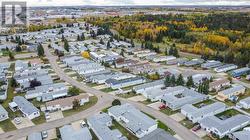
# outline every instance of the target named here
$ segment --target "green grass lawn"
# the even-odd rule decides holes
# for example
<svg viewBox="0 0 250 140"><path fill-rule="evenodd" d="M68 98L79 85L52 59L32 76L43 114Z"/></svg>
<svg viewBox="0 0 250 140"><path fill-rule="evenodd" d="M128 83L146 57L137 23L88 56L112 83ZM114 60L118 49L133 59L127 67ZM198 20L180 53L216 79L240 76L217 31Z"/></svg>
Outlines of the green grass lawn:
<svg viewBox="0 0 250 140"><path fill-rule="evenodd" d="M39 117L33 119L32 122L36 125L38 125L46 122L45 118L45 114L43 112L39 112L41 113Z"/></svg>
<svg viewBox="0 0 250 140"><path fill-rule="evenodd" d="M161 112L169 116L175 114L179 112L179 110L173 111L172 109L168 108L160 110Z"/></svg>
<svg viewBox="0 0 250 140"><path fill-rule="evenodd" d="M175 135L176 133L166 125L160 121L157 121L158 125L158 128L160 128L166 131L172 135Z"/></svg>
<svg viewBox="0 0 250 140"><path fill-rule="evenodd" d="M121 125L117 122L115 121L113 121L113 127L112 125L111 129L118 129L124 136L128 138L128 140L138 140L138 138L130 132L127 130Z"/></svg>
<svg viewBox="0 0 250 140"><path fill-rule="evenodd" d="M73 109L64 111L63 112L64 117L70 116L74 114L78 113L87 109L93 106L97 103L98 99L96 96L93 96L89 98L89 102L82 106L77 109Z"/></svg>
<svg viewBox="0 0 250 140"><path fill-rule="evenodd" d="M215 101L211 100L206 100L204 101L193 105L198 108L199 108L200 105L204 104L205 105L209 105L215 103Z"/></svg>
<svg viewBox="0 0 250 140"><path fill-rule="evenodd" d="M10 119L7 119L7 120L0 122L0 126L3 130L4 131L6 132L16 130L17 129L13 123L12 123Z"/></svg>
<svg viewBox="0 0 250 140"><path fill-rule="evenodd" d="M229 109L229 110L223 112L216 115L215 114L216 117L227 116L234 116L240 114L242 114L238 111L233 109Z"/></svg>
<svg viewBox="0 0 250 140"><path fill-rule="evenodd" d="M101 89L101 91L107 93L111 92L115 91L117 91L111 88L103 88L105 89Z"/></svg>
<svg viewBox="0 0 250 140"><path fill-rule="evenodd" d="M151 101L147 99L148 100L142 101L139 102L142 103L146 105L148 105L153 103L155 103Z"/></svg>
<svg viewBox="0 0 250 140"><path fill-rule="evenodd" d="M185 119L180 122L183 126L184 126L189 129L193 128L195 126L190 120L186 119Z"/></svg>
<svg viewBox="0 0 250 140"><path fill-rule="evenodd" d="M125 99L133 97L139 95L134 93L128 92L130 93L123 94L119 94L117 95L118 97L127 98Z"/></svg>
<svg viewBox="0 0 250 140"><path fill-rule="evenodd" d="M94 83L86 83L86 85L90 87L95 87L99 85L95 83Z"/></svg>

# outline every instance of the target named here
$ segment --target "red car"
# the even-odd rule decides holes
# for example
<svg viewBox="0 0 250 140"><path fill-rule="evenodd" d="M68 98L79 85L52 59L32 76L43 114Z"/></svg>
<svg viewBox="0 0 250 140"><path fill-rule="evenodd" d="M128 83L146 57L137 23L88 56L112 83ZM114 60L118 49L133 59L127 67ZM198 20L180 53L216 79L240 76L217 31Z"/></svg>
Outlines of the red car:
<svg viewBox="0 0 250 140"><path fill-rule="evenodd" d="M167 105L163 104L159 106L159 109L165 109L167 107L165 106Z"/></svg>
<svg viewBox="0 0 250 140"><path fill-rule="evenodd" d="M199 125L197 125L193 127L192 130L193 131L195 132L201 129L201 126Z"/></svg>

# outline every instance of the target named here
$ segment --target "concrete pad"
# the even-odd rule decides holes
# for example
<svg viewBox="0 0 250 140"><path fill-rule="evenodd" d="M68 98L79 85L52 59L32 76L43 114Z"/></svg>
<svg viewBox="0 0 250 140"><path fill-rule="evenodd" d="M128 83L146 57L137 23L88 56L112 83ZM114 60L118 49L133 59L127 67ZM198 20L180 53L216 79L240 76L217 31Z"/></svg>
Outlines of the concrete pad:
<svg viewBox="0 0 250 140"><path fill-rule="evenodd" d="M57 137L56 133L56 129L55 128L53 129L47 130L48 136L45 140L50 140L58 138Z"/></svg>
<svg viewBox="0 0 250 140"><path fill-rule="evenodd" d="M176 134L177 135L174 135L175 138L179 140L183 140L180 136Z"/></svg>
<svg viewBox="0 0 250 140"><path fill-rule="evenodd" d="M78 74L74 71L72 71L70 72L65 73L68 75Z"/></svg>
<svg viewBox="0 0 250 140"><path fill-rule="evenodd" d="M60 119L64 118L62 111L55 111L57 112L49 113L50 119L46 121L48 122Z"/></svg>
<svg viewBox="0 0 250 140"><path fill-rule="evenodd" d="M3 129L0 127L0 134L4 133Z"/></svg>
<svg viewBox="0 0 250 140"><path fill-rule="evenodd" d="M135 96L127 99L129 100L138 102L147 100L144 96L140 95L139 96Z"/></svg>
<svg viewBox="0 0 250 140"><path fill-rule="evenodd" d="M90 93L86 93L91 97L95 96L94 95Z"/></svg>
<svg viewBox="0 0 250 140"><path fill-rule="evenodd" d="M17 125L14 121L14 120L11 121L15 126L17 129L20 129L32 126L34 126L34 123L30 120L28 118L20 117L21 121L21 123Z"/></svg>
<svg viewBox="0 0 250 140"><path fill-rule="evenodd" d="M207 135L207 132L205 130L201 129L195 132L191 130L189 131L191 131L199 137L201 138Z"/></svg>
<svg viewBox="0 0 250 140"><path fill-rule="evenodd" d="M84 120L81 120L71 123L73 128L75 128L73 129L77 131L81 129L80 123Z"/></svg>
<svg viewBox="0 0 250 140"><path fill-rule="evenodd" d="M94 87L93 88L98 90L108 88L104 83L103 85L99 85Z"/></svg>
<svg viewBox="0 0 250 140"><path fill-rule="evenodd" d="M183 114L179 113L177 113L170 116L170 117L176 121L179 122L185 119L186 118Z"/></svg>
<svg viewBox="0 0 250 140"><path fill-rule="evenodd" d="M148 105L146 105L156 110L160 110L159 107L162 103L160 102L156 102Z"/></svg>

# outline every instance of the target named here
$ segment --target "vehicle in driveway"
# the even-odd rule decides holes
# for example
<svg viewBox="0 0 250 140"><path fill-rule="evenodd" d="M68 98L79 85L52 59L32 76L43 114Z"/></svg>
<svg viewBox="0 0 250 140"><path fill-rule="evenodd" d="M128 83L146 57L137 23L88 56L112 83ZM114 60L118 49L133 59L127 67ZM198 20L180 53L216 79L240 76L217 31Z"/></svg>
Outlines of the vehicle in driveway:
<svg viewBox="0 0 250 140"><path fill-rule="evenodd" d="M45 113L45 117L47 121L48 120L51 118L49 114L50 113Z"/></svg>
<svg viewBox="0 0 250 140"><path fill-rule="evenodd" d="M85 121L82 121L80 124L80 125L82 128L87 127L87 125Z"/></svg>
<svg viewBox="0 0 250 140"><path fill-rule="evenodd" d="M20 117L16 117L14 120L15 124L19 125L20 123L21 125L21 121L22 122Z"/></svg>
<svg viewBox="0 0 250 140"><path fill-rule="evenodd" d="M162 109L166 109L166 105L164 104L163 104L159 106L159 109L162 110Z"/></svg>
<svg viewBox="0 0 250 140"><path fill-rule="evenodd" d="M197 131L201 129L201 126L199 125L195 125L192 129L192 131L196 132Z"/></svg>
<svg viewBox="0 0 250 140"><path fill-rule="evenodd" d="M48 135L47 131L42 131L42 133L41 134L43 139L47 138L48 136Z"/></svg>

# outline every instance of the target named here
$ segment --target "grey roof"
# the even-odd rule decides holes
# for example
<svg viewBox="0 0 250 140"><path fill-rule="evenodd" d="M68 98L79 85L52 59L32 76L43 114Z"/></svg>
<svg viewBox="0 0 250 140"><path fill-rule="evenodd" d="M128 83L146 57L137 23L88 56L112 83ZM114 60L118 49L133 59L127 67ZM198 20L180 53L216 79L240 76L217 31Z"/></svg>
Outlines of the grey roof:
<svg viewBox="0 0 250 140"><path fill-rule="evenodd" d="M188 104L184 105L181 109L190 114L190 116L192 116L194 118L201 117L213 112L215 112L222 109L222 108L226 108L227 107L224 103L218 102L208 105L205 106L200 108L196 108L196 107L190 104Z"/></svg>
<svg viewBox="0 0 250 140"><path fill-rule="evenodd" d="M240 85L236 85L228 89L221 91L221 93L223 93L225 95L229 95L236 92L247 88L243 87L245 86Z"/></svg>
<svg viewBox="0 0 250 140"><path fill-rule="evenodd" d="M34 133L33 133L29 135L27 140L42 140L42 137L41 132L36 132Z"/></svg>
<svg viewBox="0 0 250 140"><path fill-rule="evenodd" d="M64 83L56 83L54 84L46 85L35 87L35 89L33 90L27 91L26 95L27 93L27 95L41 92L47 93L45 92L51 92L62 89L66 88L67 89Z"/></svg>
<svg viewBox="0 0 250 140"><path fill-rule="evenodd" d="M126 79L121 80L111 79L106 80L106 83L109 84L116 85L124 83L128 83L133 81L142 80L145 78L141 77L137 76L139 77L134 77Z"/></svg>
<svg viewBox="0 0 250 140"><path fill-rule="evenodd" d="M158 80L156 81L155 81L147 83L133 87L134 90L138 90L147 88L156 86L160 85L164 85L164 80Z"/></svg>
<svg viewBox="0 0 250 140"><path fill-rule="evenodd" d="M227 68L231 67L235 67L236 66L237 68L237 65L233 64L226 64L221 66L216 68L214 68L218 70Z"/></svg>
<svg viewBox="0 0 250 140"><path fill-rule="evenodd" d="M17 70L17 67L21 67L21 69L25 69L28 68L28 63L24 61L18 60L15 62L15 70Z"/></svg>
<svg viewBox="0 0 250 140"><path fill-rule="evenodd" d="M242 102L243 102L249 105L250 105L250 97L248 97L239 101Z"/></svg>
<svg viewBox="0 0 250 140"><path fill-rule="evenodd" d="M39 112L39 110L31 103L24 98L25 97L20 96L16 96L13 98L13 102L15 102L20 109L21 107L22 112L24 112L24 113L29 115L35 112Z"/></svg>
<svg viewBox="0 0 250 140"><path fill-rule="evenodd" d="M133 106L129 104L124 104L119 106L114 106L109 109L108 108L108 112L112 114L117 117L121 116L125 118L125 119L129 121L125 123L125 126L135 133L143 133L143 131L147 131L150 127L157 124L156 121L146 115L140 111L138 110Z"/></svg>
<svg viewBox="0 0 250 140"><path fill-rule="evenodd" d="M166 102L168 106L172 109L178 109L182 107L183 105L188 104L193 104L204 100L207 99L208 96L202 94L195 91L182 86L178 86L176 87L170 88L168 92L167 91L165 95L163 95L162 100ZM176 97L179 95L181 97Z"/></svg>
<svg viewBox="0 0 250 140"><path fill-rule="evenodd" d="M141 138L140 140L177 140L176 138L172 136L164 130L159 128L155 130L149 134Z"/></svg>
<svg viewBox="0 0 250 140"><path fill-rule="evenodd" d="M87 127L82 128L78 130L76 130L71 126L73 125L66 125L64 126L60 128L59 128L62 140L92 140L92 136L91 136L90 132Z"/></svg>
<svg viewBox="0 0 250 140"><path fill-rule="evenodd" d="M237 138L237 140L249 140L250 138L250 131L244 130L242 131L240 131L232 133L232 136L235 138Z"/></svg>
<svg viewBox="0 0 250 140"><path fill-rule="evenodd" d="M201 65L202 68L213 68L218 67L224 65L219 61L209 61Z"/></svg>
<svg viewBox="0 0 250 140"><path fill-rule="evenodd" d="M237 73L246 72L250 71L250 68L246 67L238 69L232 71L232 73Z"/></svg>
<svg viewBox="0 0 250 140"><path fill-rule="evenodd" d="M237 115L232 117L225 120L222 120L215 116L209 116L201 120L200 123L201 124L205 126L210 128L214 128L216 129L222 134L229 130L233 130L232 129L243 124L249 124L250 118L248 116L240 114ZM244 127L243 125L242 127Z"/></svg>
<svg viewBox="0 0 250 140"><path fill-rule="evenodd" d="M8 114L8 113L2 105L0 105L0 114Z"/></svg>
<svg viewBox="0 0 250 140"><path fill-rule="evenodd" d="M119 131L115 129L116 130L111 130L107 125L108 122L112 122L112 121L111 117L107 114L105 113L101 113L103 114L98 114L88 118L87 120L88 122L92 127L93 130L94 128L95 133L99 133L97 134L100 138L101 136L101 139L106 140L127 140L127 138L123 136L122 135L120 131L119 133Z"/></svg>

